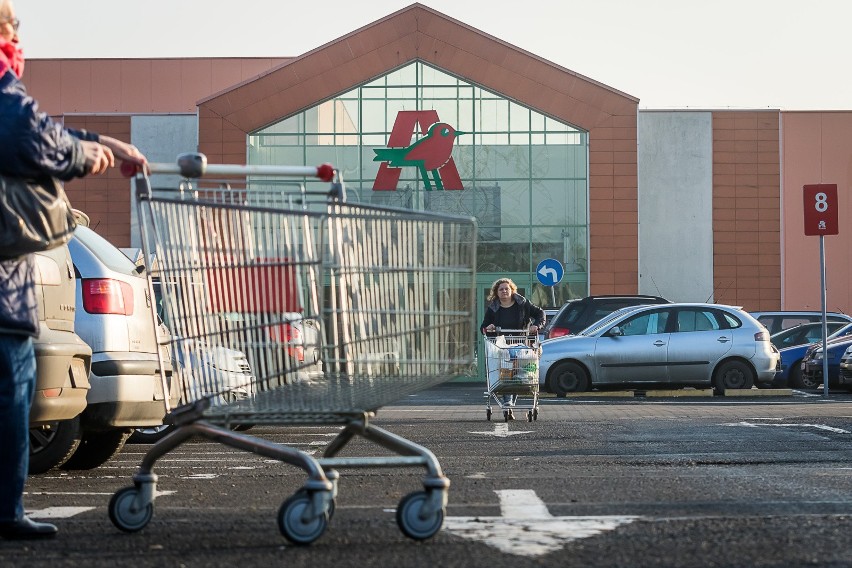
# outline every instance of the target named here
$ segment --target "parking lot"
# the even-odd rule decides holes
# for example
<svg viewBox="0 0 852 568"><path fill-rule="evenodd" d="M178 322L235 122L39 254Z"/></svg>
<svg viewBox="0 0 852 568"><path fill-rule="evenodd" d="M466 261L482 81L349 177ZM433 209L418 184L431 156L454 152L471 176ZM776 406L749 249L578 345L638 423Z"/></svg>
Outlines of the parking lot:
<svg viewBox="0 0 852 568"><path fill-rule="evenodd" d="M159 478L152 522L139 533L123 534L108 521L107 504L114 491L126 486L148 446L132 444L102 467L85 472L53 472L29 478L26 502L32 516L56 521L61 532L55 541L30 543L0 542L0 563L4 566L215 566L252 565L535 566L738 566L845 565L852 554L848 533L852 516L852 447L852 394L794 391L782 396L664 398L612 396L612 392L567 399L543 398L538 421L486 422L482 387L465 383L426 390L380 410L374 423L432 449L452 483L443 530L432 539L417 543L400 534L393 515L398 502L407 493L420 489L421 471L401 468L342 470L336 510L327 532L309 547L289 545L274 522L279 505L306 481L301 470L206 441L191 441L160 459L155 470ZM257 426L247 434L319 454L338 429L333 426L291 427ZM358 440L345 450L347 455L382 455L383 451Z"/></svg>

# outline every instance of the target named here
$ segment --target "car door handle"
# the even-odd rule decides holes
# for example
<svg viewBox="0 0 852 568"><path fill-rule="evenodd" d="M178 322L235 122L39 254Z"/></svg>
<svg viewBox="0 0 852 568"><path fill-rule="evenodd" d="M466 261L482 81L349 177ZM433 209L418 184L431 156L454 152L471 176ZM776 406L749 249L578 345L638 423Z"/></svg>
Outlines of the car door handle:
<svg viewBox="0 0 852 568"><path fill-rule="evenodd" d="M722 336L717 339L718 342L722 343L726 343L730 341L730 338L725 336Z"/></svg>
<svg viewBox="0 0 852 568"><path fill-rule="evenodd" d="M654 342L654 344L655 346L660 347L666 345L666 342L665 342L661 340L658 340Z"/></svg>

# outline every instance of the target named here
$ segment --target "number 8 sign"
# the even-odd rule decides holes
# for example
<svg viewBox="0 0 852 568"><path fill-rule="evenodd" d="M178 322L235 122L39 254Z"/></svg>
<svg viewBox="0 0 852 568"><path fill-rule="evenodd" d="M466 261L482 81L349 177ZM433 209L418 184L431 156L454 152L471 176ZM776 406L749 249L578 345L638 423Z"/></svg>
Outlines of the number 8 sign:
<svg viewBox="0 0 852 568"><path fill-rule="evenodd" d="M837 184L804 185L804 223L806 236L823 235L838 235L838 217Z"/></svg>

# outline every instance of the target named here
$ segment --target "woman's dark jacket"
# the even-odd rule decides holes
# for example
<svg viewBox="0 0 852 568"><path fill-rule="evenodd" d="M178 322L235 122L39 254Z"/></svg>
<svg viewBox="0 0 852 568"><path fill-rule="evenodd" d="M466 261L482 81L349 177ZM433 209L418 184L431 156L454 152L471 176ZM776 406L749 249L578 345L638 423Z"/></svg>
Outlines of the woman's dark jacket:
<svg viewBox="0 0 852 568"><path fill-rule="evenodd" d="M543 326L545 322L545 313L543 309L530 302L520 294L514 293L513 298L514 302L520 306L519 312L520 316L516 326L506 328L510 329L525 329L530 323L539 327ZM499 299L495 299L490 302L486 308L484 318L480 327L483 332L486 327L495 322L500 305Z"/></svg>
<svg viewBox="0 0 852 568"><path fill-rule="evenodd" d="M63 180L67 180L85 175L87 166L79 139L97 141L99 137L93 133L68 129L50 119L45 113L39 111L37 102L28 95L24 86L10 69L0 79L0 174L12 177L35 178L47 175ZM35 296L34 263L31 255L19 258L0 261L0 333L12 333L34 336L38 334L37 300Z"/></svg>

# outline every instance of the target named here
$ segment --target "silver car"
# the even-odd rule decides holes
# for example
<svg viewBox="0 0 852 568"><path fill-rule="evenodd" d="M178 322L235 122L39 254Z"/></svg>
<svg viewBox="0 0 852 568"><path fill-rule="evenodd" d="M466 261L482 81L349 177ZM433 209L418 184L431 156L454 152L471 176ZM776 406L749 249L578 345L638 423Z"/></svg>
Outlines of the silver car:
<svg viewBox="0 0 852 568"><path fill-rule="evenodd" d="M165 412L165 398L169 397L172 407L178 403L178 388L164 388L160 372L160 360L164 360L167 379L171 374L171 363L167 348L159 341L168 331L162 326L155 326L147 279L120 250L86 226L78 226L69 246L77 280L75 325L77 333L93 349L88 404L81 416L83 435L80 446L64 467L75 469L88 469L102 464L122 448L134 427L161 425Z"/></svg>
<svg viewBox="0 0 852 568"><path fill-rule="evenodd" d="M539 380L543 389L564 397L568 392L585 391L598 386L621 384L695 384L712 385L718 394L727 389L748 389L755 385L771 382L779 365L780 355L770 340L768 331L751 316L738 308L714 304L678 303L630 307L619 310L576 335L543 341Z"/></svg>

